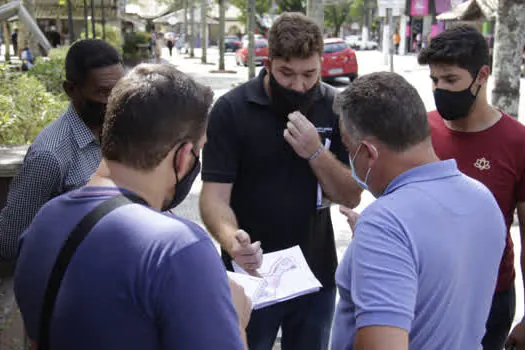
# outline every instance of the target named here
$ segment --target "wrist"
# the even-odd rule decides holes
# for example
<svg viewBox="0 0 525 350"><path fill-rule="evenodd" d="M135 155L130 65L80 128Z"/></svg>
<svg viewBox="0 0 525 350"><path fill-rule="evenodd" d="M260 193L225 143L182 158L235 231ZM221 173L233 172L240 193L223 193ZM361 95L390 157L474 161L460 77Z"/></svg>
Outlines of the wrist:
<svg viewBox="0 0 525 350"><path fill-rule="evenodd" d="M222 247L223 249L231 258L233 261L235 258L233 253L234 251L236 246L237 240L236 235L237 237L237 231L233 231L225 237L228 237L226 242L223 243L225 243Z"/></svg>
<svg viewBox="0 0 525 350"><path fill-rule="evenodd" d="M312 161L316 159L322 153L324 149L323 145L321 144L316 150L316 151L311 154L307 159L308 161Z"/></svg>

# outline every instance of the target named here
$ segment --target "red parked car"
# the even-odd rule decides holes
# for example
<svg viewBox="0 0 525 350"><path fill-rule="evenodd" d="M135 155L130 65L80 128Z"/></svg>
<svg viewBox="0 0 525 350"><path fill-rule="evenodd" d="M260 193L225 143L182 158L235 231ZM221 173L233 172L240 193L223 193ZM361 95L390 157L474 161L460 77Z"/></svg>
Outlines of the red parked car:
<svg viewBox="0 0 525 350"><path fill-rule="evenodd" d="M257 39L254 41L255 49L255 55L254 59L256 65L262 65L268 58L268 43L266 39ZM236 51L236 59L237 65L241 65L248 66L248 41L243 41L243 47Z"/></svg>
<svg viewBox="0 0 525 350"><path fill-rule="evenodd" d="M329 80L338 77L348 77L352 81L358 77L358 66L355 51L348 46L344 40L336 38L324 39L324 49L322 59L322 66L321 75L324 80Z"/></svg>

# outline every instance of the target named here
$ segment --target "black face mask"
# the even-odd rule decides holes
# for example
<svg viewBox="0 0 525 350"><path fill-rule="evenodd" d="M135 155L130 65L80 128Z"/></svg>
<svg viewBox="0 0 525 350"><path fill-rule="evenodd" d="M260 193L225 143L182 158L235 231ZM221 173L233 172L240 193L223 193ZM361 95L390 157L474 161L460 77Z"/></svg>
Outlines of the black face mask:
<svg viewBox="0 0 525 350"><path fill-rule="evenodd" d="M84 122L89 128L94 129L101 128L103 124L105 116L106 108L106 104L86 99L83 103L81 109L78 113Z"/></svg>
<svg viewBox="0 0 525 350"><path fill-rule="evenodd" d="M309 90L303 93L290 89L286 88L279 84L272 74L268 71L269 77L269 81L272 104L275 110L279 116L287 120L289 114L296 111L300 111L305 116L313 105L319 86L318 82Z"/></svg>
<svg viewBox="0 0 525 350"><path fill-rule="evenodd" d="M192 149L191 152L196 159L192 169L181 179L178 178L178 174L176 168L176 156L178 152L183 145L182 144L175 153L174 160L174 168L177 181L175 185L175 194L171 201L166 203L163 207L161 211L165 211L173 209L179 205L188 195L195 180L199 173L201 169L201 163L199 158Z"/></svg>
<svg viewBox="0 0 525 350"><path fill-rule="evenodd" d="M479 86L475 95L472 94L471 89L477 77L477 74L473 81L467 89L460 91L452 91L436 88L434 91L434 96L436 107L443 119L452 121L467 117L476 99L481 87Z"/></svg>

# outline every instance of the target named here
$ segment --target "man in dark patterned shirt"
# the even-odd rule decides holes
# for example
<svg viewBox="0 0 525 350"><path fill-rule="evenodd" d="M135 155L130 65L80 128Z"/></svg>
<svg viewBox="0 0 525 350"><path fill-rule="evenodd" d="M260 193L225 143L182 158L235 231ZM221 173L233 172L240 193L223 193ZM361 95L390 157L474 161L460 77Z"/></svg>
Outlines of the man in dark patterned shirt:
<svg viewBox="0 0 525 350"><path fill-rule="evenodd" d="M66 78L63 87L72 102L62 116L42 130L30 147L18 174L12 181L5 206L0 213L0 261L15 261L18 251L18 238L31 222L41 206L54 197L86 184L101 162L100 135L109 93L124 73L121 58L115 48L101 40L84 40L76 43L69 50L66 59Z"/></svg>

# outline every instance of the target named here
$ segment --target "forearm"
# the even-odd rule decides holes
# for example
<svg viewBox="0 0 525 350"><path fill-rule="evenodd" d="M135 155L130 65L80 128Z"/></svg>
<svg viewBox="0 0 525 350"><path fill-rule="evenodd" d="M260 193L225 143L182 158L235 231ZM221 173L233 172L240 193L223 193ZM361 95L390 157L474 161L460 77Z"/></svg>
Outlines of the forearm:
<svg viewBox="0 0 525 350"><path fill-rule="evenodd" d="M245 350L249 350L247 339L246 330L240 324L239 326L240 328L241 338L244 345Z"/></svg>
<svg viewBox="0 0 525 350"><path fill-rule="evenodd" d="M525 291L525 227L520 224L521 242L521 253L520 258L521 274L521 278L523 282L523 287ZM523 317L523 321L525 322L525 314Z"/></svg>
<svg viewBox="0 0 525 350"><path fill-rule="evenodd" d="M37 196L37 192L33 191L29 192L17 187L13 187L10 191L5 205L0 214L0 261L14 261L18 255L19 241L21 235L31 223L36 214L41 207L51 197L46 193L41 193Z"/></svg>
<svg viewBox="0 0 525 350"><path fill-rule="evenodd" d="M350 208L354 208L359 204L362 191L352 178L351 174L351 170L338 160L335 157L332 153L324 149L315 159L309 161L310 165L322 188L327 197L334 202Z"/></svg>
<svg viewBox="0 0 525 350"><path fill-rule="evenodd" d="M226 203L217 199L209 198L207 194L202 192L200 200L200 210L202 219L208 231L229 254L232 243L238 229L238 224L234 213L230 206Z"/></svg>
<svg viewBox="0 0 525 350"><path fill-rule="evenodd" d="M520 231L521 245L521 249L520 262L522 277L523 284L525 287L525 211L525 207L522 203L518 203L517 209L518 215L518 219ZM525 321L525 316L524 319Z"/></svg>

